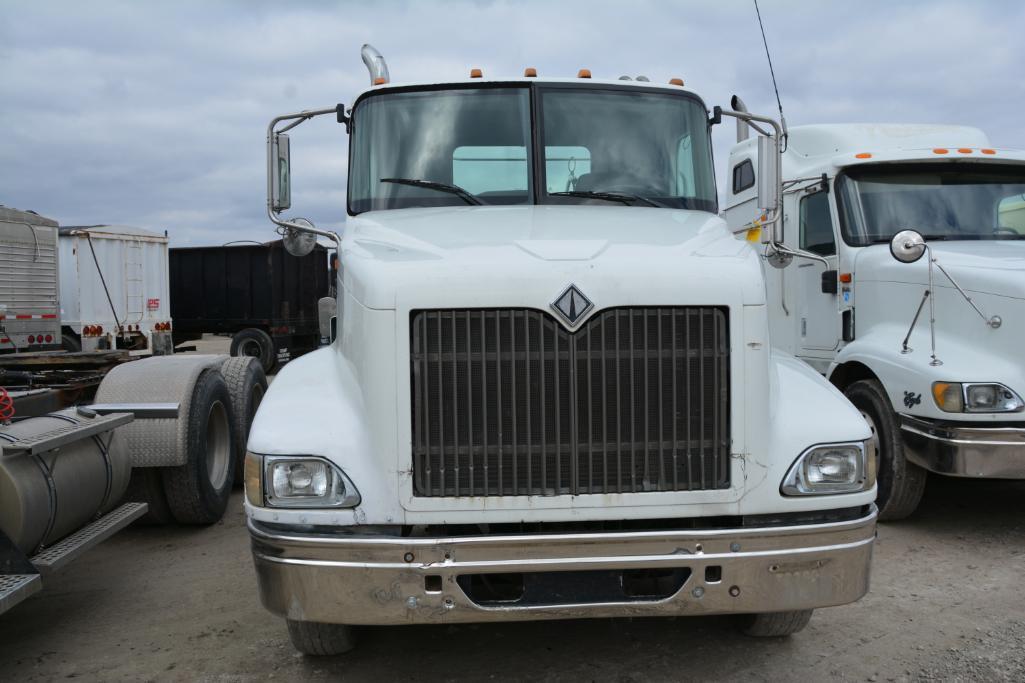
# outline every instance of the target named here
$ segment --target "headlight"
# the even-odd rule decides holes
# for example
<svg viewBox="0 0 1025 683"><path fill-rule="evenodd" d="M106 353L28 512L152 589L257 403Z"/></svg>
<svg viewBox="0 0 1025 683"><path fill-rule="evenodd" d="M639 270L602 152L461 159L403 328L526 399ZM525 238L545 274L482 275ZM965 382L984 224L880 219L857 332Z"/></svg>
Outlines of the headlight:
<svg viewBox="0 0 1025 683"><path fill-rule="evenodd" d="M958 413L962 412L975 413L990 413L1019 412L1025 409L1025 403L1014 391L999 383L975 383L967 384L943 382L935 382L932 387L934 399L938 407L945 412Z"/></svg>
<svg viewBox="0 0 1025 683"><path fill-rule="evenodd" d="M784 479L781 490L784 495L796 496L859 492L870 489L875 483L874 468L867 467L864 444L859 442L816 446L805 451L793 464Z"/></svg>
<svg viewBox="0 0 1025 683"><path fill-rule="evenodd" d="M245 474L247 498L251 505L290 508L348 508L357 506L361 501L359 493L348 477L330 462L321 458L309 456L262 456L247 452Z"/></svg>

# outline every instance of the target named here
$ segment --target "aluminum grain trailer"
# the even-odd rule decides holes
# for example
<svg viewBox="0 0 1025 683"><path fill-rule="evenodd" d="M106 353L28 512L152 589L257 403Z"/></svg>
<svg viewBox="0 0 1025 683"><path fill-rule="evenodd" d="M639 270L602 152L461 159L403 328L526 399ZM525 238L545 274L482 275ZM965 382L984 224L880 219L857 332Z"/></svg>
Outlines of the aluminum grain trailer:
<svg viewBox="0 0 1025 683"><path fill-rule="evenodd" d="M0 206L0 353L58 348L61 342L58 306L58 222L35 213Z"/></svg>

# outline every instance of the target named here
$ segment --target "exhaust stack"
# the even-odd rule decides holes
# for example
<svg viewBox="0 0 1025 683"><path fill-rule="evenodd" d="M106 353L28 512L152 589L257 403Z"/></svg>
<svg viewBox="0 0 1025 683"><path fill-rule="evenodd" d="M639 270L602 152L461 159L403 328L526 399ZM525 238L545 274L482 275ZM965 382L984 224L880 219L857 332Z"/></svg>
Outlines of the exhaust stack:
<svg viewBox="0 0 1025 683"><path fill-rule="evenodd" d="M390 82L390 78L388 68L384 58L374 47L368 44L363 44L361 51L361 57L369 72L371 83L373 85L380 85Z"/></svg>

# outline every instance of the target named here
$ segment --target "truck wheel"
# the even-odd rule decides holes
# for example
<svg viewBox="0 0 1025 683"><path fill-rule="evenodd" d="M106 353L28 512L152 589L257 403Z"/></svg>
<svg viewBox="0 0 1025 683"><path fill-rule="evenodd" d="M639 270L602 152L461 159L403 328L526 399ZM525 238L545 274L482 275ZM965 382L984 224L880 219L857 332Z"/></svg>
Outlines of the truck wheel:
<svg viewBox="0 0 1025 683"><path fill-rule="evenodd" d="M138 523L153 525L166 525L172 523L174 519L167 501L159 468L151 467L133 469L123 501L130 502L143 502L148 504L148 510Z"/></svg>
<svg viewBox="0 0 1025 683"><path fill-rule="evenodd" d="M193 389L187 417L186 450L186 464L179 466L161 468L165 492L169 507L176 521L185 524L211 524L220 520L227 506L234 476L232 434L233 414L230 395L224 379L216 369L206 369L198 378Z"/></svg>
<svg viewBox="0 0 1025 683"><path fill-rule="evenodd" d="M235 448L234 459L235 483L240 486L244 478L243 472L246 444L253 419L268 386L264 370L255 358L245 357L231 357L222 364L221 373L225 380L231 399L234 417L233 432Z"/></svg>
<svg viewBox="0 0 1025 683"><path fill-rule="evenodd" d="M235 356L247 356L257 358L262 366L265 373L269 373L274 366L275 358L273 342L269 334L259 328L247 328L238 332L233 336L230 347L230 355Z"/></svg>
<svg viewBox="0 0 1025 683"><path fill-rule="evenodd" d="M74 353L81 351L81 343L77 336L66 333L62 333L61 340L61 345L63 350Z"/></svg>
<svg viewBox="0 0 1025 683"><path fill-rule="evenodd" d="M789 636L799 632L807 626L814 610L793 611L747 615L743 624L742 629L746 635L754 637L778 637Z"/></svg>
<svg viewBox="0 0 1025 683"><path fill-rule="evenodd" d="M342 654L353 649L355 645L353 627L347 625L322 623L292 620L287 620L288 631L292 643L296 650L306 655L317 656L326 656Z"/></svg>
<svg viewBox="0 0 1025 683"><path fill-rule="evenodd" d="M870 442L870 451L875 450L878 492L876 501L881 521L899 520L907 517L914 512L924 492L927 475L926 471L906 460L897 416L892 409L882 384L875 380L861 380L850 385L844 393L865 418L873 432L873 437ZM871 451L867 457L874 457Z"/></svg>

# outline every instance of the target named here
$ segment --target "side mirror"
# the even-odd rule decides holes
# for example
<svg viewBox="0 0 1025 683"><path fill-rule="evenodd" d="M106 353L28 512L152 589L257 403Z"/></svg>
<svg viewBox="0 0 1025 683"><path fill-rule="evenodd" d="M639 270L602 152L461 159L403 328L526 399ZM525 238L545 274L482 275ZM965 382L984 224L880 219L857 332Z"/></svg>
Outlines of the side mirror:
<svg viewBox="0 0 1025 683"><path fill-rule="evenodd" d="M779 194L780 153L778 138L774 136L763 135L758 138L758 163L756 180L757 184L757 203L760 210L767 212L775 212L780 208L781 198Z"/></svg>
<svg viewBox="0 0 1025 683"><path fill-rule="evenodd" d="M271 156L273 165L272 176L272 207L275 213L289 209L291 205L290 192L290 165L289 136L283 133L275 133L272 139L272 151Z"/></svg>
<svg viewBox="0 0 1025 683"><path fill-rule="evenodd" d="M321 340L321 344L329 344L334 341L335 335L336 307L336 299L333 297L323 297L318 300L318 315L319 329Z"/></svg>
<svg viewBox="0 0 1025 683"><path fill-rule="evenodd" d="M894 235L890 243L890 251L893 258L902 263L912 263L917 261L922 257L926 250L926 243L924 237L916 231L908 229L900 231Z"/></svg>

